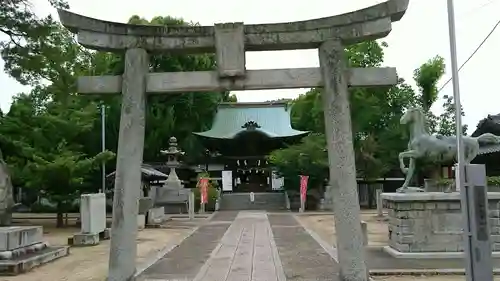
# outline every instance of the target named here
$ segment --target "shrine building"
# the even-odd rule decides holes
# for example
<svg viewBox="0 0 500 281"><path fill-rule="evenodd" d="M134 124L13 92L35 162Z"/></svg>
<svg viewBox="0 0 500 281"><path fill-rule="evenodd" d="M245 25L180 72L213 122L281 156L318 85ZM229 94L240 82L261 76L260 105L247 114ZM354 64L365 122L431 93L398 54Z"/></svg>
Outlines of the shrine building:
<svg viewBox="0 0 500 281"><path fill-rule="evenodd" d="M264 192L282 189L283 179L277 177L265 158L274 150L283 148L287 145L299 142L309 132L292 129L290 117L291 107L287 101L273 101L275 102L229 103L223 103L219 104L211 129L207 131L193 133L199 137L204 146L210 153L210 158L207 154L206 167L212 178L220 179L223 192Z"/></svg>

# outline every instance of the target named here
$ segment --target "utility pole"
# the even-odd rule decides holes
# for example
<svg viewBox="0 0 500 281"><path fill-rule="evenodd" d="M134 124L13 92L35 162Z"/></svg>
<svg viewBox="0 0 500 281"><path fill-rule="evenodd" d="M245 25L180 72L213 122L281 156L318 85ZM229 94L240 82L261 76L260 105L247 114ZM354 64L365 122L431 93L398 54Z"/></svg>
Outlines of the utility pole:
<svg viewBox="0 0 500 281"><path fill-rule="evenodd" d="M456 187L461 196L461 207L463 215L464 225L463 232L466 278L467 281L493 281L493 273L491 253L491 247L489 239L490 233L488 225L488 199L486 179L486 174L484 165L464 164L464 154L462 124L462 107L461 109L457 56L455 24L455 20L453 0L447 0L450 46L453 90L456 124L457 156L458 162L456 166Z"/></svg>
<svg viewBox="0 0 500 281"><path fill-rule="evenodd" d="M103 153L106 149L105 142L105 105L103 104L101 104L101 137L102 151ZM102 191L106 194L106 168L104 160L101 165L102 165L101 170L102 168L102 184L101 182L102 187Z"/></svg>

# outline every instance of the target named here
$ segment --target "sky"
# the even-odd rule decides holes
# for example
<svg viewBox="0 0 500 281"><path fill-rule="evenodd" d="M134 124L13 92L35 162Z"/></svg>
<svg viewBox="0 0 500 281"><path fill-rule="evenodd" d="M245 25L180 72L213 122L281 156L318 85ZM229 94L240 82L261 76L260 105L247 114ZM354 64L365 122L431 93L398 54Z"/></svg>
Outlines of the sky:
<svg viewBox="0 0 500 281"><path fill-rule="evenodd" d="M227 22L243 22L249 24L296 21L336 15L366 7L385 1L379 0L309 0L305 1L265 0L242 1L228 0L188 0L176 1L154 0L133 1L113 0L69 0L71 11L87 16L110 21L125 22L134 14L149 19L155 16L168 16L178 17L205 25ZM397 67L398 75L415 87L413 79L413 71L432 57L439 55L445 58L447 69L440 85L450 78L451 71L446 0L410 0L409 8L401 21L393 23L393 30L384 40L390 45L385 51L385 66ZM460 72L459 76L461 100L465 113L463 123L469 125L469 134L473 131L478 121L490 114L500 114L500 93L494 83L500 79L500 73L496 68L500 63L500 55L498 51L500 44L500 26L477 53ZM455 5L458 61L459 66L465 61L500 19L500 0L454 0ZM247 69L262 69L312 67L319 66L317 50L294 51L246 52ZM252 91L236 92L239 101L263 101L281 98L294 98L308 89L291 89L286 90ZM0 84L3 90L0 95L0 105L3 112L7 112L10 106L12 97L16 93L29 91L3 72L3 62L0 62ZM56 12L49 5L47 0L30 0L39 17L51 13L57 17ZM440 96L453 94L451 82L440 92ZM440 113L442 101L437 101L433 108L433 112Z"/></svg>

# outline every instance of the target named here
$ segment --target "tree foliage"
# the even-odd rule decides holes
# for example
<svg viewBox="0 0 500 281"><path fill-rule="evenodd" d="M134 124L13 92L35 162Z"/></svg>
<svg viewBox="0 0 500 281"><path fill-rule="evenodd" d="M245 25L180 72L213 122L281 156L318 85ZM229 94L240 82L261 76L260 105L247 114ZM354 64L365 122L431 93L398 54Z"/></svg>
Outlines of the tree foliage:
<svg viewBox="0 0 500 281"><path fill-rule="evenodd" d="M35 38L42 38L50 34L50 25L55 21L50 17L40 19L36 15L29 0L4 0L0 6L0 32L9 37L7 38L9 39L1 43L2 49L17 46L21 46L28 40ZM66 1L60 0L47 0L51 6L58 8L68 8Z"/></svg>
<svg viewBox="0 0 500 281"><path fill-rule="evenodd" d="M7 35L7 40L0 42L0 49L6 72L20 83L31 87L31 92L17 94L8 114L0 114L0 147L10 168L14 185L56 202L61 224L62 214L81 193L100 189L100 164L107 163L108 172L114 171L114 154L117 150L121 105L121 96L90 97L77 95L76 78L82 75L121 75L124 70L124 55L91 51L78 45L73 35L51 17L37 18L27 0L8 0L0 6L0 33ZM454 121L452 100L445 96L445 111L439 116L432 115L429 110L438 97L436 86L444 71L444 59L435 56L413 73L419 89L418 94L401 79L396 86L384 88L350 88L351 111L356 162L358 175L369 180L383 175L396 164L398 153L406 148L407 140L406 129L399 125L399 119L409 106L422 105L432 116L431 129L443 134L452 132ZM159 152L168 146L168 139L173 136L177 137L181 149L186 152L188 163L197 163L204 157L203 148L192 132L209 130L218 104L223 101L236 101L236 97L226 92L197 93L187 92L182 94L149 96L147 102L144 162L164 162ZM310 175L310 186L321 186L324 179L328 177L328 160L324 135L325 131L321 88L314 88L292 101L292 123L294 128L312 132L299 143L272 153L269 158L290 184L298 188L298 174ZM157 72L199 71L214 70L216 65L214 55L206 54L187 55L165 54L152 54L150 58L150 71ZM371 41L347 47L346 52L349 67L377 67L383 65L385 43ZM133 24L174 26L198 24L167 16L158 16L150 20L134 15L128 21ZM101 105L105 108L105 135L101 136ZM69 8L64 0L48 0L54 7ZM106 140L107 151L102 152L101 143L103 136Z"/></svg>
<svg viewBox="0 0 500 281"><path fill-rule="evenodd" d="M436 56L425 63L418 68L414 70L414 75L413 77L416 83L419 90L418 99L421 105L425 112L429 112L433 104L438 98L438 93L437 84L444 74L445 72L445 68L444 57Z"/></svg>
<svg viewBox="0 0 500 281"><path fill-rule="evenodd" d="M406 109L416 106L421 106L429 117L430 122L429 127L430 131L446 135L454 134L455 121L453 100L445 95L443 107L444 111L440 116L435 116L429 108L438 100L438 93L437 84L444 74L445 66L443 57L436 56L425 63L414 71L414 78L419 90L417 93L401 78L396 86L385 88L354 88L350 90L351 113L356 165L358 176L368 180L384 176L389 171L398 167L398 154L406 149L408 140L407 128L399 124L400 120ZM272 163L277 166L280 174L293 180L299 174L307 174L319 181L328 177L328 164L324 138L324 121L322 99L321 100L322 89L317 88L309 91L293 101L292 116L292 122L295 129L315 132L314 137L306 138L300 143L280 150L274 151L270 157ZM377 67L382 65L383 61L385 43L379 44L374 41L355 45L346 49L349 67ZM319 159L314 166L297 155L315 155ZM298 183L293 183L291 188L298 188Z"/></svg>
<svg viewBox="0 0 500 281"><path fill-rule="evenodd" d="M6 72L20 83L33 87L30 92L17 94L8 114L0 119L0 146L11 169L14 185L28 191L28 193L45 197L56 204L60 223L62 223L62 214L82 192L96 192L100 187L100 164L112 159L117 149L121 104L121 96L89 97L77 95L76 78L82 75L121 75L124 69L124 55L90 51L77 44L73 35L50 17L38 19L24 1L12 1L0 8L0 31L10 36L0 46ZM218 103L222 101L235 101L236 97L227 92L215 93L187 93L149 97L146 118L147 127L145 141L144 161L153 162L165 161L158 152L168 146L168 137L175 136L189 157L186 161L193 161L202 156L202 148L191 132L207 130L210 126ZM211 70L215 68L214 55L183 55L153 54L150 59L151 70L155 72L190 71ZM150 22L138 16L131 16L130 23L173 26L192 24L170 17L155 17ZM99 109L102 104L106 108L105 135L107 151L101 152L101 117ZM53 6L68 8L63 1L53 0ZM114 160L107 163L109 173L114 169Z"/></svg>
<svg viewBox="0 0 500 281"><path fill-rule="evenodd" d="M353 130L353 137L358 175L367 179L372 179L383 175L392 167L397 159L397 153L406 147L406 132L400 128L399 120L406 108L415 104L415 92L401 79L396 86L388 88L356 88L350 89L351 114ZM293 102L292 113L292 123L295 129L314 132L314 135L306 138L299 144L273 152L270 158L272 163L277 166L280 173L287 178L293 178L304 172L319 182L328 177L328 165L324 134L324 123L323 108L321 96L323 89L315 88L300 96ZM388 45L372 41L355 45L346 49L349 67L377 67L383 64L383 47ZM313 162L303 161L304 157L299 157L296 155L314 155L320 160Z"/></svg>
<svg viewBox="0 0 500 281"><path fill-rule="evenodd" d="M414 79L417 85L419 91L417 95L417 99L418 103L422 108L426 114L428 121L428 129L430 133L436 133L447 136L455 135L455 110L453 97L446 95L442 96L443 102L442 106L443 112L437 116L431 111L431 108L439 98L438 83L444 75L446 66L444 60L441 56L436 56L429 60L418 68L414 70ZM463 131L465 135L467 127L463 126ZM464 116L463 107L462 109L462 116Z"/></svg>

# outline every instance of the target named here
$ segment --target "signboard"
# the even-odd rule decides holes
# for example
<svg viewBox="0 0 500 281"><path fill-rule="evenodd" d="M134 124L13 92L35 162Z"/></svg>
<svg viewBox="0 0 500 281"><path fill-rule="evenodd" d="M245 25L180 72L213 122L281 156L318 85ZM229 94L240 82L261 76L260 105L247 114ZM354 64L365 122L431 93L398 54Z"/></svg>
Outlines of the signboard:
<svg viewBox="0 0 500 281"><path fill-rule="evenodd" d="M209 179L207 178L200 178L199 186L200 190L200 202L201 204L205 204L208 203L208 183Z"/></svg>
<svg viewBox="0 0 500 281"><path fill-rule="evenodd" d="M277 172L272 172L271 186L272 190L282 190L284 185L284 178L282 177L277 177L279 176L275 173Z"/></svg>
<svg viewBox="0 0 500 281"><path fill-rule="evenodd" d="M232 171L222 171L222 191L231 191L233 190L233 186Z"/></svg>

